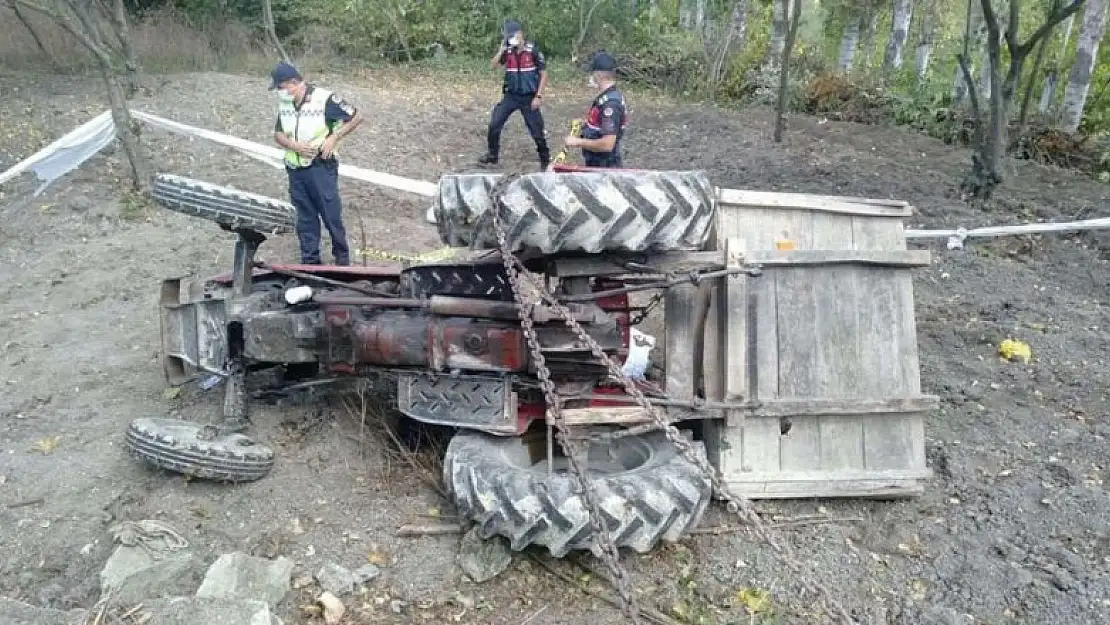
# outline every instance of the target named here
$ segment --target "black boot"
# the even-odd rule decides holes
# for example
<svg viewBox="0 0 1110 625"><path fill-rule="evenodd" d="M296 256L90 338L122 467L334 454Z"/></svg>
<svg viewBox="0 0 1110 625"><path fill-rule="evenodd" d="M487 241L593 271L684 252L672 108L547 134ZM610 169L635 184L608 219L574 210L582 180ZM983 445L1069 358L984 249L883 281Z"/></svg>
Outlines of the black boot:
<svg viewBox="0 0 1110 625"><path fill-rule="evenodd" d="M485 165L493 165L498 163L498 157L496 154L488 153L478 159L478 163Z"/></svg>
<svg viewBox="0 0 1110 625"><path fill-rule="evenodd" d="M545 138L541 137L542 138L536 139L537 151L539 159L541 172L547 170L550 164L550 151Z"/></svg>

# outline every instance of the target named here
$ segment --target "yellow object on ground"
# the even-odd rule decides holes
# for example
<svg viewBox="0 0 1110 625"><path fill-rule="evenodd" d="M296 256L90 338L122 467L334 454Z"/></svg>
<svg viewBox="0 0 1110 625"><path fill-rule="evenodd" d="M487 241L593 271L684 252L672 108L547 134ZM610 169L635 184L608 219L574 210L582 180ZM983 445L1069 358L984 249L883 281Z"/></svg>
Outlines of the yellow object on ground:
<svg viewBox="0 0 1110 625"><path fill-rule="evenodd" d="M454 248L449 246L417 254L407 255L369 248L357 250L356 254L369 258L394 262L432 262L448 260L454 257L460 248Z"/></svg>
<svg viewBox="0 0 1110 625"><path fill-rule="evenodd" d="M1013 361L1020 358L1023 362L1028 363L1032 356L1031 351L1031 347L1026 343L1012 339L1006 339L1000 343L998 351L1000 356L1008 360Z"/></svg>

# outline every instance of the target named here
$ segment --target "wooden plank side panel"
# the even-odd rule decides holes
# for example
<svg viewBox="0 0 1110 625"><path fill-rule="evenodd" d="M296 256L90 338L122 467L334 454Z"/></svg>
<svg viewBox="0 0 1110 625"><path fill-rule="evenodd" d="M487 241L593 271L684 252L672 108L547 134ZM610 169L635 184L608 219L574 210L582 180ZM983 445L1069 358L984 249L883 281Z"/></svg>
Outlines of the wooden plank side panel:
<svg viewBox="0 0 1110 625"><path fill-rule="evenodd" d="M922 414L888 414L871 416L863 424L863 451L866 461L866 468L870 470L892 470L924 468L926 464L924 449L924 419Z"/></svg>
<svg viewBox="0 0 1110 625"><path fill-rule="evenodd" d="M812 216L812 247L816 250L856 250L854 243L854 222L856 218L848 215L820 212L814 212Z"/></svg>
<svg viewBox="0 0 1110 625"><path fill-rule="evenodd" d="M745 250L776 250L776 240L785 238L793 242L794 249L813 250L812 221L812 213L808 211L785 211L762 208L727 208L722 206L719 215L719 229L717 235L717 249L723 249L725 241L731 238L740 240Z"/></svg>
<svg viewBox="0 0 1110 625"><path fill-rule="evenodd" d="M906 250L906 242L903 221L899 220L862 216L853 216L853 236L856 250Z"/></svg>
<svg viewBox="0 0 1110 625"><path fill-rule="evenodd" d="M812 268L775 268L777 303L777 326L780 330L778 359L779 397L820 397L821 365L815 357L814 349L819 340L817 324L818 309L817 289ZM809 418L789 418L789 430L780 437L780 468L785 471L809 470L817 468L821 454L821 442L820 421Z"/></svg>
<svg viewBox="0 0 1110 625"><path fill-rule="evenodd" d="M677 400L693 400L695 387L701 372L701 355L697 350L700 337L694 336L698 321L698 287L689 283L667 289L664 301L665 329L665 362L666 378L665 389L668 396Z"/></svg>

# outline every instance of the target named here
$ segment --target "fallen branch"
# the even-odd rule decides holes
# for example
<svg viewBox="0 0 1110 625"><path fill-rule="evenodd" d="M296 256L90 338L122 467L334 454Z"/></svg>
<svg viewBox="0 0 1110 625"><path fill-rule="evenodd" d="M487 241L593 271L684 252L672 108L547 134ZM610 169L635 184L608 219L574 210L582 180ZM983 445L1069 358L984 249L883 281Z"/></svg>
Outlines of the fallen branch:
<svg viewBox="0 0 1110 625"><path fill-rule="evenodd" d="M443 523L445 524L414 525L410 524L403 525L398 528L395 535L399 537L411 537L462 534L465 528L460 525Z"/></svg>
<svg viewBox="0 0 1110 625"><path fill-rule="evenodd" d="M550 608L550 604L545 604L544 606L535 611L518 623L518 625L527 625L533 621L541 614Z"/></svg>
<svg viewBox="0 0 1110 625"><path fill-rule="evenodd" d="M8 504L7 504L6 508L12 509L24 507L39 504L44 504L45 502L44 498L40 497L36 497L38 498L29 499Z"/></svg>
<svg viewBox="0 0 1110 625"><path fill-rule="evenodd" d="M844 517L840 518L822 517L801 517L795 518L783 517L777 522L764 524L768 529L778 529L814 525L847 523L864 522L862 517ZM710 527L699 527L689 531L689 535L718 535L734 533L752 529L751 525L731 525L727 524Z"/></svg>

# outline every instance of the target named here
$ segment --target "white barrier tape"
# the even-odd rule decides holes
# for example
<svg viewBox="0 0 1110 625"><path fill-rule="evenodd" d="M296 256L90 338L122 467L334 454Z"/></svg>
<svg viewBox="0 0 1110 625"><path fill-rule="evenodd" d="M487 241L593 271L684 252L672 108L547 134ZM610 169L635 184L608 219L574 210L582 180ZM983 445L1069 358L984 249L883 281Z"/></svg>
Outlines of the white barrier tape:
<svg viewBox="0 0 1110 625"><path fill-rule="evenodd" d="M41 182L34 195L38 195L53 181L77 167L107 146L115 137L115 127L109 111L105 111L14 166L0 175L0 185L29 170L34 171ZM1057 232L1070 232L1110 228L1110 217L1069 222L1044 223L964 229L904 230L906 238L912 240L919 239L948 238L948 249L960 249L968 237L988 237ZM132 110L131 114L137 119L153 126L175 133L202 138L237 150L249 156L278 168L283 168L283 153L280 148L269 146L162 118L145 112ZM437 187L436 183L412 179L349 165L340 164L339 175L426 197L434 197Z"/></svg>
<svg viewBox="0 0 1110 625"><path fill-rule="evenodd" d="M109 110L86 122L1 174L0 185L29 170L33 171L41 183L34 193L36 197L53 181L76 168L111 143L115 137L115 126Z"/></svg>
<svg viewBox="0 0 1110 625"><path fill-rule="evenodd" d="M29 170L34 171L42 183L34 194L38 195L53 181L76 168L110 144L117 134L110 112L106 111L45 147L0 175L0 185ZM278 168L283 168L283 150L274 146L269 146L162 118L145 112L132 110L132 116L152 126L175 133L202 138L237 150L249 156ZM403 177L340 163L339 175L425 197L433 197L438 189L435 183Z"/></svg>
<svg viewBox="0 0 1110 625"><path fill-rule="evenodd" d="M173 132L203 138L238 150L260 160L282 167L283 152L280 148L268 146L220 133L191 126L139 111L132 111L133 116L154 126ZM434 197L438 186L434 183L412 179L340 163L339 175L386 187L427 197Z"/></svg>
<svg viewBox="0 0 1110 625"><path fill-rule="evenodd" d="M953 230L949 229L923 230L905 230L906 239L948 238L948 249L961 249L965 240L970 237L991 237L1059 232L1072 232L1110 228L1110 218L1096 218L1071 222L1059 222L1037 223L1009 226L996 226L971 229L959 228Z"/></svg>

